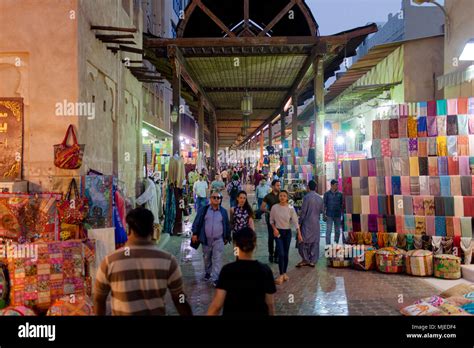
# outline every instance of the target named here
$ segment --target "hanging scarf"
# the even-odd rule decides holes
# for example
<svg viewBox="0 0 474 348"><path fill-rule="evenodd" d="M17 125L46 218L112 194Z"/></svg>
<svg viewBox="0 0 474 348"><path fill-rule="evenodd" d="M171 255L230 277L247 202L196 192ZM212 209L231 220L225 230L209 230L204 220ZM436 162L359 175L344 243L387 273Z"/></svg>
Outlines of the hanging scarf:
<svg viewBox="0 0 474 348"><path fill-rule="evenodd" d="M398 237L398 233L388 233L389 237L388 238L388 245L391 247L396 247L397 245Z"/></svg>
<svg viewBox="0 0 474 348"><path fill-rule="evenodd" d="M377 243L379 248L383 248L385 246L384 242L384 238L383 237L384 233L382 232L378 232L377 235Z"/></svg>
<svg viewBox="0 0 474 348"><path fill-rule="evenodd" d="M371 245L372 243L372 233L368 232L364 232L363 237L363 242L364 242L363 244L367 245Z"/></svg>
<svg viewBox="0 0 474 348"><path fill-rule="evenodd" d="M406 250L407 246L407 243L406 234L398 234L397 237L397 246L398 248Z"/></svg>
<svg viewBox="0 0 474 348"><path fill-rule="evenodd" d="M441 245L442 237L438 236L432 236L432 250L434 255L438 254L442 254L443 251Z"/></svg>
<svg viewBox="0 0 474 348"><path fill-rule="evenodd" d="M441 243L443 250L445 254L453 254L453 238L451 237L443 237Z"/></svg>
<svg viewBox="0 0 474 348"><path fill-rule="evenodd" d="M412 234L407 234L406 236L407 246L407 250L413 250L414 248L414 235Z"/></svg>
<svg viewBox="0 0 474 348"><path fill-rule="evenodd" d="M428 235L424 235L422 236L423 248L425 250L432 250L432 237Z"/></svg>
<svg viewBox="0 0 474 348"><path fill-rule="evenodd" d="M464 264L468 264L467 265L471 264L473 247L472 242L472 238L468 237L462 237L460 238L461 242L460 245L462 252L463 250L464 258Z"/></svg>

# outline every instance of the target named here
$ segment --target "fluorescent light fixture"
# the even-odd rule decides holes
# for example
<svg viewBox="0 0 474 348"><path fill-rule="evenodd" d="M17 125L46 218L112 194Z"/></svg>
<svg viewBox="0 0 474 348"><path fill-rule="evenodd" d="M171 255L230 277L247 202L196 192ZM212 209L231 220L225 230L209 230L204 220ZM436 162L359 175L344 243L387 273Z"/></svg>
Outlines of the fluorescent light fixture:
<svg viewBox="0 0 474 348"><path fill-rule="evenodd" d="M459 58L460 61L474 61L474 39L470 39L466 44Z"/></svg>
<svg viewBox="0 0 474 348"><path fill-rule="evenodd" d="M148 137L149 133L150 132L146 129L142 129L142 133L141 131L143 137Z"/></svg>
<svg viewBox="0 0 474 348"><path fill-rule="evenodd" d="M182 136L180 136L180 141L183 141L184 139L184 137Z"/></svg>
<svg viewBox="0 0 474 348"><path fill-rule="evenodd" d="M345 141L344 137L340 136L337 136L336 141L337 145L343 145Z"/></svg>

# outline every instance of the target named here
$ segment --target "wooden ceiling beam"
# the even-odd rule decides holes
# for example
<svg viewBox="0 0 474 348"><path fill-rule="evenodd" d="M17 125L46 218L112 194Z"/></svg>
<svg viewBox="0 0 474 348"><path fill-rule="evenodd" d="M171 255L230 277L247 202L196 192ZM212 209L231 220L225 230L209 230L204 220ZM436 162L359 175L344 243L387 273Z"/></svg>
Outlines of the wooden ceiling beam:
<svg viewBox="0 0 474 348"><path fill-rule="evenodd" d="M91 29L94 30L112 31L125 32L136 33L138 29L134 28L114 27L110 26L101 26L93 25L92 24Z"/></svg>
<svg viewBox="0 0 474 348"><path fill-rule="evenodd" d="M290 0L288 4L275 16L272 20L258 35L258 37L262 37L266 35L283 17L286 14L292 9L296 2L295 0Z"/></svg>
<svg viewBox="0 0 474 348"><path fill-rule="evenodd" d="M210 93L219 93L240 92L284 92L288 90L288 87L249 87L251 88L245 87L203 87L204 91Z"/></svg>
<svg viewBox="0 0 474 348"><path fill-rule="evenodd" d="M201 2L201 0L193 0L200 9L211 19L230 37L235 37L235 35L210 9Z"/></svg>

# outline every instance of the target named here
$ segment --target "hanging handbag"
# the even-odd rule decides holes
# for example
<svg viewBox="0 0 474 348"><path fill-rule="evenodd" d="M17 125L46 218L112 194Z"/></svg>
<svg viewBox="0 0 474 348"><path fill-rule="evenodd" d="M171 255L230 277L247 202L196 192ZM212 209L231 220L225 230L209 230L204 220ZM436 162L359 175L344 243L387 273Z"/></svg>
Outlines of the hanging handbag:
<svg viewBox="0 0 474 348"><path fill-rule="evenodd" d="M56 167L64 169L76 169L80 168L82 164L82 160L85 146L84 144L78 144L77 138L74 129L73 125L69 125L66 134L62 143L54 145L54 163ZM67 145L68 138L71 133L73 138L73 145Z"/></svg>
<svg viewBox="0 0 474 348"><path fill-rule="evenodd" d="M72 179L70 184L65 198L57 203L57 207L60 221L63 223L74 225L78 225L82 223L88 215L89 207L87 198L82 198L79 193L75 179ZM71 193L74 188L75 197L71 200Z"/></svg>

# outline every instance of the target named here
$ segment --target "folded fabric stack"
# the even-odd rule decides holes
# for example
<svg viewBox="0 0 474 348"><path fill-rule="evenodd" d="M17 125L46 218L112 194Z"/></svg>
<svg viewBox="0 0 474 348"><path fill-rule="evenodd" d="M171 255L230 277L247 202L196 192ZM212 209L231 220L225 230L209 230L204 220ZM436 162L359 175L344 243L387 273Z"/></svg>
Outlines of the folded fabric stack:
<svg viewBox="0 0 474 348"><path fill-rule="evenodd" d="M284 166L284 179L290 182L293 180L303 180L307 182L313 179L313 166L308 161L308 157L309 145L307 141L300 141L300 147L291 147L288 141L285 141L283 145L283 156L282 158Z"/></svg>

